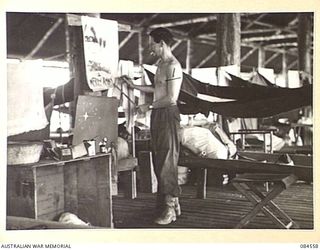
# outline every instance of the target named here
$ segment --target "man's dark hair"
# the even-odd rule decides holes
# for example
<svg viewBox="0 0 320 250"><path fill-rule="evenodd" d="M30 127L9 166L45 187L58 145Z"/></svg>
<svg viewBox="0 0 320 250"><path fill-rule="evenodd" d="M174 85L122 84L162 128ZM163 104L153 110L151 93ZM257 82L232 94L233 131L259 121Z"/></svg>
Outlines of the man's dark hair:
<svg viewBox="0 0 320 250"><path fill-rule="evenodd" d="M161 39L162 40L169 46L173 46L172 45L174 42L173 36L171 32L168 29L164 28L163 28L159 27L161 28L157 28L151 31L149 35L153 38L156 43L160 43Z"/></svg>

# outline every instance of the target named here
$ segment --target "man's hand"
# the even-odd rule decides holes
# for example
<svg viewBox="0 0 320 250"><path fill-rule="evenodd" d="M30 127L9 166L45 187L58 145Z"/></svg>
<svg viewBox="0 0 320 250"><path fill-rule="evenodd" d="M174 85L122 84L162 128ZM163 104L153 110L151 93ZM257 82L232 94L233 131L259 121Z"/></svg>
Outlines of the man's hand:
<svg viewBox="0 0 320 250"><path fill-rule="evenodd" d="M127 86L133 89L135 88L135 86L131 78L130 78L126 75L124 75L119 78L121 79L127 83L129 85Z"/></svg>
<svg viewBox="0 0 320 250"><path fill-rule="evenodd" d="M143 105L138 105L136 108L137 112L139 113L137 114L143 114L150 110L149 106L151 105L149 104L141 104Z"/></svg>

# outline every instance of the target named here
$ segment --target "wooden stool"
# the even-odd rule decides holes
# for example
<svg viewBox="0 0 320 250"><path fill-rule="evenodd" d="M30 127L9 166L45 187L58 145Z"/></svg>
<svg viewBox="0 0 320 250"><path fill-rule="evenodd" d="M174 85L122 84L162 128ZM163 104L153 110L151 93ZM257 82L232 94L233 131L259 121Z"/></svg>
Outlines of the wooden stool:
<svg viewBox="0 0 320 250"><path fill-rule="evenodd" d="M295 175L281 174L261 174L252 173L248 174L241 174L236 177L231 181L235 188L243 194L255 207L244 217L241 220L236 226L235 228L242 228L255 218L256 215L261 211L272 220L275 224L281 228L289 229L292 228L299 228L299 225L292 220L289 216L276 205L273 201L277 196L291 185L296 182L297 178ZM266 182L271 182L274 184L269 191L265 194L259 191L257 185L265 183Z"/></svg>

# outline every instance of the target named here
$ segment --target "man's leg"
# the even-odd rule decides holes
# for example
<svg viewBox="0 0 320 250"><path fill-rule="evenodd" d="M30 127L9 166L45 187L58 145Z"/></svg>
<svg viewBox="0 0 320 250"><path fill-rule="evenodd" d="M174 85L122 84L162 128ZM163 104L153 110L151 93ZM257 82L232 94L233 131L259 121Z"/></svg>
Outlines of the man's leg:
<svg viewBox="0 0 320 250"><path fill-rule="evenodd" d="M181 212L178 197L180 194L180 188L178 184L178 173L177 168L180 146L179 130L180 122L179 112L172 107L172 108L157 110L153 113L151 130L152 129L153 158L155 171L158 181L158 201L160 202L163 200L164 209L161 215L155 222L159 224L168 224L176 219L176 211L179 216Z"/></svg>

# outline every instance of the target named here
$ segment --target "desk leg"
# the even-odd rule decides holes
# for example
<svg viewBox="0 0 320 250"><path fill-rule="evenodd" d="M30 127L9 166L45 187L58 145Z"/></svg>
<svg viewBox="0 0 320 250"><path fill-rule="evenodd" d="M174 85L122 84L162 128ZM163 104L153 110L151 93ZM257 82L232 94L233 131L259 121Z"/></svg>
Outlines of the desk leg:
<svg viewBox="0 0 320 250"><path fill-rule="evenodd" d="M70 213L78 214L78 171L77 166L67 166L69 167L64 167L64 184L65 182L64 189L64 197L65 211L72 212Z"/></svg>
<svg viewBox="0 0 320 250"><path fill-rule="evenodd" d="M97 198L97 215L99 224L98 226L108 227L109 228L113 228L113 224L112 201L112 197L111 188L112 184L111 179L111 157L109 157L109 162L105 162L105 164L96 164L94 167L96 168L96 172Z"/></svg>

